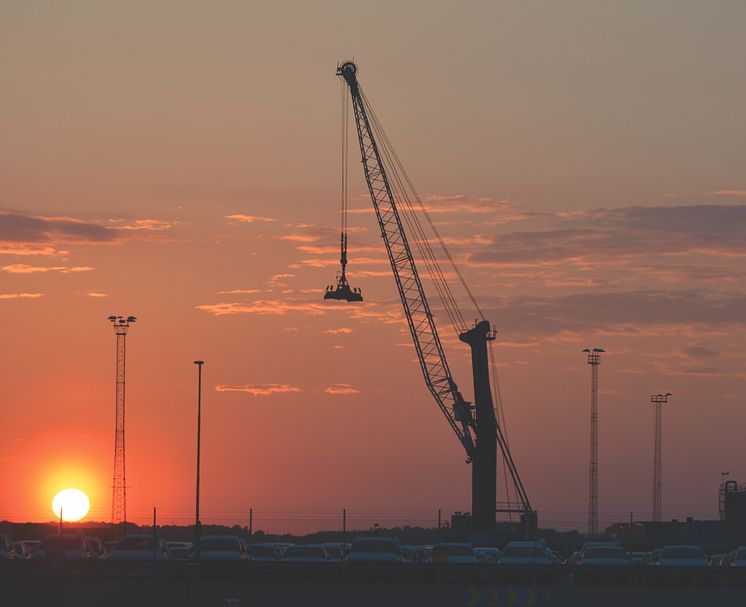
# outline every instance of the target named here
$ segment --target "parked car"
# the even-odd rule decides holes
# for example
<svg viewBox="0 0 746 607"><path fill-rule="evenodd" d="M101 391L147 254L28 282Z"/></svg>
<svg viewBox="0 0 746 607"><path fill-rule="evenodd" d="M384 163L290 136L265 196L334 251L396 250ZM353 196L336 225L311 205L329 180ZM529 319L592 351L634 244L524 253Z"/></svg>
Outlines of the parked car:
<svg viewBox="0 0 746 607"><path fill-rule="evenodd" d="M387 562L392 563L401 561L401 556L398 543L395 539L390 537L375 536L373 537L363 537L355 538L351 546L347 559L347 563L366 562Z"/></svg>
<svg viewBox="0 0 746 607"><path fill-rule="evenodd" d="M310 544L308 545L297 545L291 546L286 550L282 560L287 562L310 563L315 563L330 562L326 550L322 544Z"/></svg>
<svg viewBox="0 0 746 607"><path fill-rule="evenodd" d="M580 566L612 566L621 567L630 566L631 562L625 554L622 548L618 546L588 546L582 553L579 563Z"/></svg>
<svg viewBox="0 0 746 607"><path fill-rule="evenodd" d="M658 566L659 564L660 558L662 551L661 547L657 549L653 550L646 564L648 566Z"/></svg>
<svg viewBox="0 0 746 607"><path fill-rule="evenodd" d="M83 537L78 535L53 535L43 539L38 547L32 554L32 559L54 559L77 560L84 560L92 558L91 551Z"/></svg>
<svg viewBox="0 0 746 607"><path fill-rule="evenodd" d="M474 550L475 555L483 564L488 565L492 565L497 564L501 556L501 553L499 549L494 547L475 547Z"/></svg>
<svg viewBox="0 0 746 607"><path fill-rule="evenodd" d="M193 543L186 541L170 541L166 543L169 557L170 560L185 561L191 560L193 557Z"/></svg>
<svg viewBox="0 0 746 607"><path fill-rule="evenodd" d="M670 545L664 547L661 552L657 565L661 567L704 567L708 565L708 559L701 547L693 545Z"/></svg>
<svg viewBox="0 0 746 607"><path fill-rule="evenodd" d="M13 559L18 558L18 555L13 545L13 544L5 534L0 534L0 559Z"/></svg>
<svg viewBox="0 0 746 607"><path fill-rule="evenodd" d="M97 559L102 559L108 557L108 551L105 546L103 542L97 537L87 536L84 538L91 552L92 558Z"/></svg>
<svg viewBox="0 0 746 607"><path fill-rule="evenodd" d="M282 555L282 550L274 544L268 544L261 543L257 544L252 544L249 548L249 558L254 561L261 562L277 561L281 559Z"/></svg>
<svg viewBox="0 0 746 607"><path fill-rule="evenodd" d="M16 553L17 558L22 559L29 559L37 546L39 545L40 541L35 540L31 541L23 540L18 541L13 541L12 544L14 549Z"/></svg>
<svg viewBox="0 0 746 607"><path fill-rule="evenodd" d="M746 546L742 546L730 552L730 557L727 562L728 566L737 567L746 567Z"/></svg>
<svg viewBox="0 0 746 607"><path fill-rule="evenodd" d="M338 543L326 543L322 544L325 549L327 553L328 559L333 562L341 562L345 559L344 548L344 544Z"/></svg>
<svg viewBox="0 0 746 607"><path fill-rule="evenodd" d="M160 537L155 537L151 534L133 534L125 536L118 541L108 556L108 560L168 560L168 551L166 543L164 539Z"/></svg>
<svg viewBox="0 0 746 607"><path fill-rule="evenodd" d="M232 535L205 535L200 538L199 549L199 558L203 560L248 560L248 554L243 541L240 537Z"/></svg>
<svg viewBox="0 0 746 607"><path fill-rule="evenodd" d="M508 543L499 561L500 565L551 565L556 563L553 554L546 546L543 541L513 541Z"/></svg>
<svg viewBox="0 0 746 607"><path fill-rule="evenodd" d="M627 557L630 561L632 565L638 566L645 565L650 556L651 553L647 552L638 552L628 552Z"/></svg>
<svg viewBox="0 0 746 607"><path fill-rule="evenodd" d="M444 562L450 564L467 564L472 565L479 564L479 561L474 553L474 549L471 543L441 543L434 546L433 553L432 562Z"/></svg>

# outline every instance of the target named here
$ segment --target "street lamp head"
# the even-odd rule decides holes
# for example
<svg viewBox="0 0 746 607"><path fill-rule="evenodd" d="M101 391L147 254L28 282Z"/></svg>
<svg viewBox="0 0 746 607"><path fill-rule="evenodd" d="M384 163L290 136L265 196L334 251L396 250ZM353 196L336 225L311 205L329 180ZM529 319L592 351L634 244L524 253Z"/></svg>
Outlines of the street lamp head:
<svg viewBox="0 0 746 607"><path fill-rule="evenodd" d="M134 316L128 316L126 320L127 320L128 323L131 323L136 322L137 318Z"/></svg>
<svg viewBox="0 0 746 607"><path fill-rule="evenodd" d="M116 316L112 315L110 316L108 316L107 319L108 320L112 322L115 322L117 318Z"/></svg>
<svg viewBox="0 0 746 607"><path fill-rule="evenodd" d="M199 366L200 366L204 364L204 361L200 360L196 360L192 363Z"/></svg>
<svg viewBox="0 0 746 607"><path fill-rule="evenodd" d="M593 352L602 353L606 352L605 351L604 349L600 348L595 348L594 347Z"/></svg>
<svg viewBox="0 0 746 607"><path fill-rule="evenodd" d="M581 351L585 353L589 353L591 352L590 348L586 348Z"/></svg>

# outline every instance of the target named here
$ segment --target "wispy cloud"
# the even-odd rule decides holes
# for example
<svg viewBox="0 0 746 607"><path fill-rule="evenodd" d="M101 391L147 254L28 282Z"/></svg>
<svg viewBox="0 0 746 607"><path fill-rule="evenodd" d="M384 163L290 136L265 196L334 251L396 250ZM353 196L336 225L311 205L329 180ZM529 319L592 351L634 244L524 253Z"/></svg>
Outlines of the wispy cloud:
<svg viewBox="0 0 746 607"><path fill-rule="evenodd" d="M341 328L328 329L323 332L327 333L332 334L334 335L341 334L349 334L353 332L352 328L346 327L339 327Z"/></svg>
<svg viewBox="0 0 746 607"><path fill-rule="evenodd" d="M233 214L227 215L224 218L243 223L270 222L276 221L275 218L264 216L257 216L245 214Z"/></svg>
<svg viewBox="0 0 746 607"><path fill-rule="evenodd" d="M131 231L156 231L158 232L168 230L172 227L173 222L171 222L155 219L138 219L122 225L116 225L115 227L120 230Z"/></svg>
<svg viewBox="0 0 746 607"><path fill-rule="evenodd" d="M218 291L217 294L228 294L232 295L245 294L254 294L262 291L258 289L234 289L232 290Z"/></svg>
<svg viewBox="0 0 746 607"><path fill-rule="evenodd" d="M275 394L295 393L302 392L300 388L286 384L255 384L233 385L219 385L214 388L219 392L232 392L247 393L256 396L267 396Z"/></svg>
<svg viewBox="0 0 746 607"><path fill-rule="evenodd" d="M41 293L0 293L0 300L23 299L36 299L40 298L45 294Z"/></svg>
<svg viewBox="0 0 746 607"><path fill-rule="evenodd" d="M726 196L739 197L746 196L746 190L722 189L724 190L719 190L711 192L712 195L719 196Z"/></svg>
<svg viewBox="0 0 746 607"><path fill-rule="evenodd" d="M57 272L65 274L70 273L76 273L93 271L94 267L84 266L34 266L27 264L13 264L9 265L3 266L0 269L5 272L15 274L29 274L40 273Z"/></svg>
<svg viewBox="0 0 746 607"><path fill-rule="evenodd" d="M110 297L109 296L108 294L98 291L89 291L85 294L89 297L97 299L106 298Z"/></svg>
<svg viewBox="0 0 746 607"><path fill-rule="evenodd" d="M499 213L511 209L510 202L503 200L499 201L488 197L474 197L463 195L448 195L426 194L421 197L422 205L429 214L481 215L482 216ZM349 213L374 213L372 206L366 206L349 209ZM415 201L413 204L416 211L421 211L419 206Z"/></svg>
<svg viewBox="0 0 746 607"><path fill-rule="evenodd" d="M251 302L232 302L197 305L196 309L208 312L216 316L239 314L278 315L284 315L290 312L297 312L310 315L322 315L330 311L330 306L324 303L280 300L258 300Z"/></svg>
<svg viewBox="0 0 746 607"><path fill-rule="evenodd" d="M338 383L331 386L326 387L323 391L328 394L333 395L352 395L359 394L360 390L356 388L349 384L343 383Z"/></svg>

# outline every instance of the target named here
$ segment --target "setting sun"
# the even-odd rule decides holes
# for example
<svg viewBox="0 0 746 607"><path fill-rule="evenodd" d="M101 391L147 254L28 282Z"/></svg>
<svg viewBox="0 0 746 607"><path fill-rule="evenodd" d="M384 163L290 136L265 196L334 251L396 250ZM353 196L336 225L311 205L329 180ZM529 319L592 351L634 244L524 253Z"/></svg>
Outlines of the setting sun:
<svg viewBox="0 0 746 607"><path fill-rule="evenodd" d="M88 496L80 490L72 488L68 488L59 492L54 498L52 502L52 509L56 517L60 518L60 513L63 521L73 522L78 521L87 515L90 507L90 502Z"/></svg>

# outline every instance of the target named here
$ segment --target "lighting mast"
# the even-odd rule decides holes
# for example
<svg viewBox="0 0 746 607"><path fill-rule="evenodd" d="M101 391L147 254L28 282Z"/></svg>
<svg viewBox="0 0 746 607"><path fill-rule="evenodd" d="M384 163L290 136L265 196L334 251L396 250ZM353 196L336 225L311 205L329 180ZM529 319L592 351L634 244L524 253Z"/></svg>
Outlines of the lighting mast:
<svg viewBox="0 0 746 607"><path fill-rule="evenodd" d="M115 433L114 466L112 490L112 524L126 523L126 485L125 462L125 372L126 338L130 325L136 321L136 316L112 316L107 317L114 329L116 337L116 364L115 413Z"/></svg>
<svg viewBox="0 0 746 607"><path fill-rule="evenodd" d="M661 522L662 481L662 404L667 403L671 393L659 393L651 396L651 401L654 405L655 409L654 455L653 488L653 522Z"/></svg>
<svg viewBox="0 0 746 607"><path fill-rule="evenodd" d="M586 348L582 351L587 354L587 362L591 367L591 404L590 427L590 456L589 479L588 537L596 537L598 533L598 368L601 362L600 355L604 350L600 348Z"/></svg>

